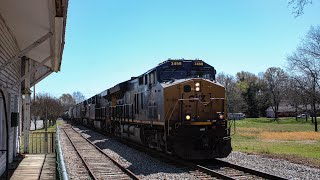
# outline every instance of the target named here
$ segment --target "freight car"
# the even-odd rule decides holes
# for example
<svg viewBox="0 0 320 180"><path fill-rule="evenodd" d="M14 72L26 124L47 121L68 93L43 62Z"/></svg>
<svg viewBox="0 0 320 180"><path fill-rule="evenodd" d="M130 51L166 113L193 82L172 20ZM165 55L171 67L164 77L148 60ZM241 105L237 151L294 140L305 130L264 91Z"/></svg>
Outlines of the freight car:
<svg viewBox="0 0 320 180"><path fill-rule="evenodd" d="M113 134L133 141L158 150L173 154L185 159L208 159L228 156L232 149L231 146L230 129L225 116L225 88L215 80L216 70L211 66L201 60L173 60L169 59L143 74L137 77L133 77L129 80L118 84L76 105L69 110L69 116L78 122Z"/></svg>

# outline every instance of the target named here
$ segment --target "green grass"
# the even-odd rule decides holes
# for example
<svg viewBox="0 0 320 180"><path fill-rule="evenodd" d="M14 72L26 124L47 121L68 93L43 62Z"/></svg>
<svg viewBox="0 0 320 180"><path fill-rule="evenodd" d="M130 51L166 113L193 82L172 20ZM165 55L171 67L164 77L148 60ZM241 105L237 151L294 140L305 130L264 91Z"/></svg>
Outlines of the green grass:
<svg viewBox="0 0 320 180"><path fill-rule="evenodd" d="M267 137L270 139L266 139L260 134L268 134L268 132L279 132L279 136L285 132L308 132L312 135L314 131L314 124L311 124L311 120L305 123L305 119L296 121L295 118L280 118L278 122L272 120L274 119L262 118L248 118L248 119L236 121L236 134L232 136L232 144L233 150L242 152L264 154L271 156L283 157L289 159L293 161L300 161L307 162L315 166L320 167L320 140L277 140L276 136L274 141L271 137Z"/></svg>

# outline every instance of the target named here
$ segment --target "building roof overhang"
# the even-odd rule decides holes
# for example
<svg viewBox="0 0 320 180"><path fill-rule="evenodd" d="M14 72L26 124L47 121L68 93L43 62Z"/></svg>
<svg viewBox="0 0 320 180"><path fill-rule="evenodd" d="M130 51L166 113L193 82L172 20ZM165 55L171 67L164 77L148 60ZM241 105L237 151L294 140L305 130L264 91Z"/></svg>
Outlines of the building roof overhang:
<svg viewBox="0 0 320 180"><path fill-rule="evenodd" d="M30 59L37 62L38 66L31 79L31 85L35 84L53 72L58 72L61 67L62 57L64 46L67 14L68 0L30 0L26 1L14 0L8 1L0 1L0 16L8 27L15 41L17 46L20 50L20 53L10 59L9 61L18 61L23 55ZM2 66L1 69L6 67Z"/></svg>

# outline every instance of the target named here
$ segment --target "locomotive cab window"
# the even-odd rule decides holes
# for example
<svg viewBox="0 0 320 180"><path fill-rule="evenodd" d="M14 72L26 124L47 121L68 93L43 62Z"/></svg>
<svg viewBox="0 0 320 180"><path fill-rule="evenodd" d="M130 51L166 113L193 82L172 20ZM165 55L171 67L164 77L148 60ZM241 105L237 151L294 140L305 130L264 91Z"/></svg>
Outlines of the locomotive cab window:
<svg viewBox="0 0 320 180"><path fill-rule="evenodd" d="M144 84L146 85L148 81L147 75L144 75Z"/></svg>
<svg viewBox="0 0 320 180"><path fill-rule="evenodd" d="M142 85L143 83L143 76L139 77L139 85Z"/></svg>

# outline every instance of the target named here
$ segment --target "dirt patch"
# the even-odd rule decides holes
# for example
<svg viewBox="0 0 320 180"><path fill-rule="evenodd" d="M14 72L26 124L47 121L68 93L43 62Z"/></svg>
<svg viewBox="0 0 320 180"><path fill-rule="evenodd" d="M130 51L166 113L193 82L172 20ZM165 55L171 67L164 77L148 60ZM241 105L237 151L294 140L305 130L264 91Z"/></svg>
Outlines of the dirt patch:
<svg viewBox="0 0 320 180"><path fill-rule="evenodd" d="M320 141L320 133L316 132L261 132L259 135L260 139L267 140L277 140L284 141L288 140L295 141L306 141L304 140L311 141Z"/></svg>
<svg viewBox="0 0 320 180"><path fill-rule="evenodd" d="M243 134L242 132L238 134L241 136L246 137L257 137L257 135L252 133L248 133L244 132Z"/></svg>
<svg viewBox="0 0 320 180"><path fill-rule="evenodd" d="M314 144L319 143L318 141L314 140L304 140L300 141L293 141L300 144ZM294 142L290 140L270 140L266 139L268 140L260 140L263 142L272 142L281 143L285 143Z"/></svg>
<svg viewBox="0 0 320 180"><path fill-rule="evenodd" d="M257 134L262 132L263 130L259 128L250 128L238 127L237 130L238 131L242 133L253 133Z"/></svg>

